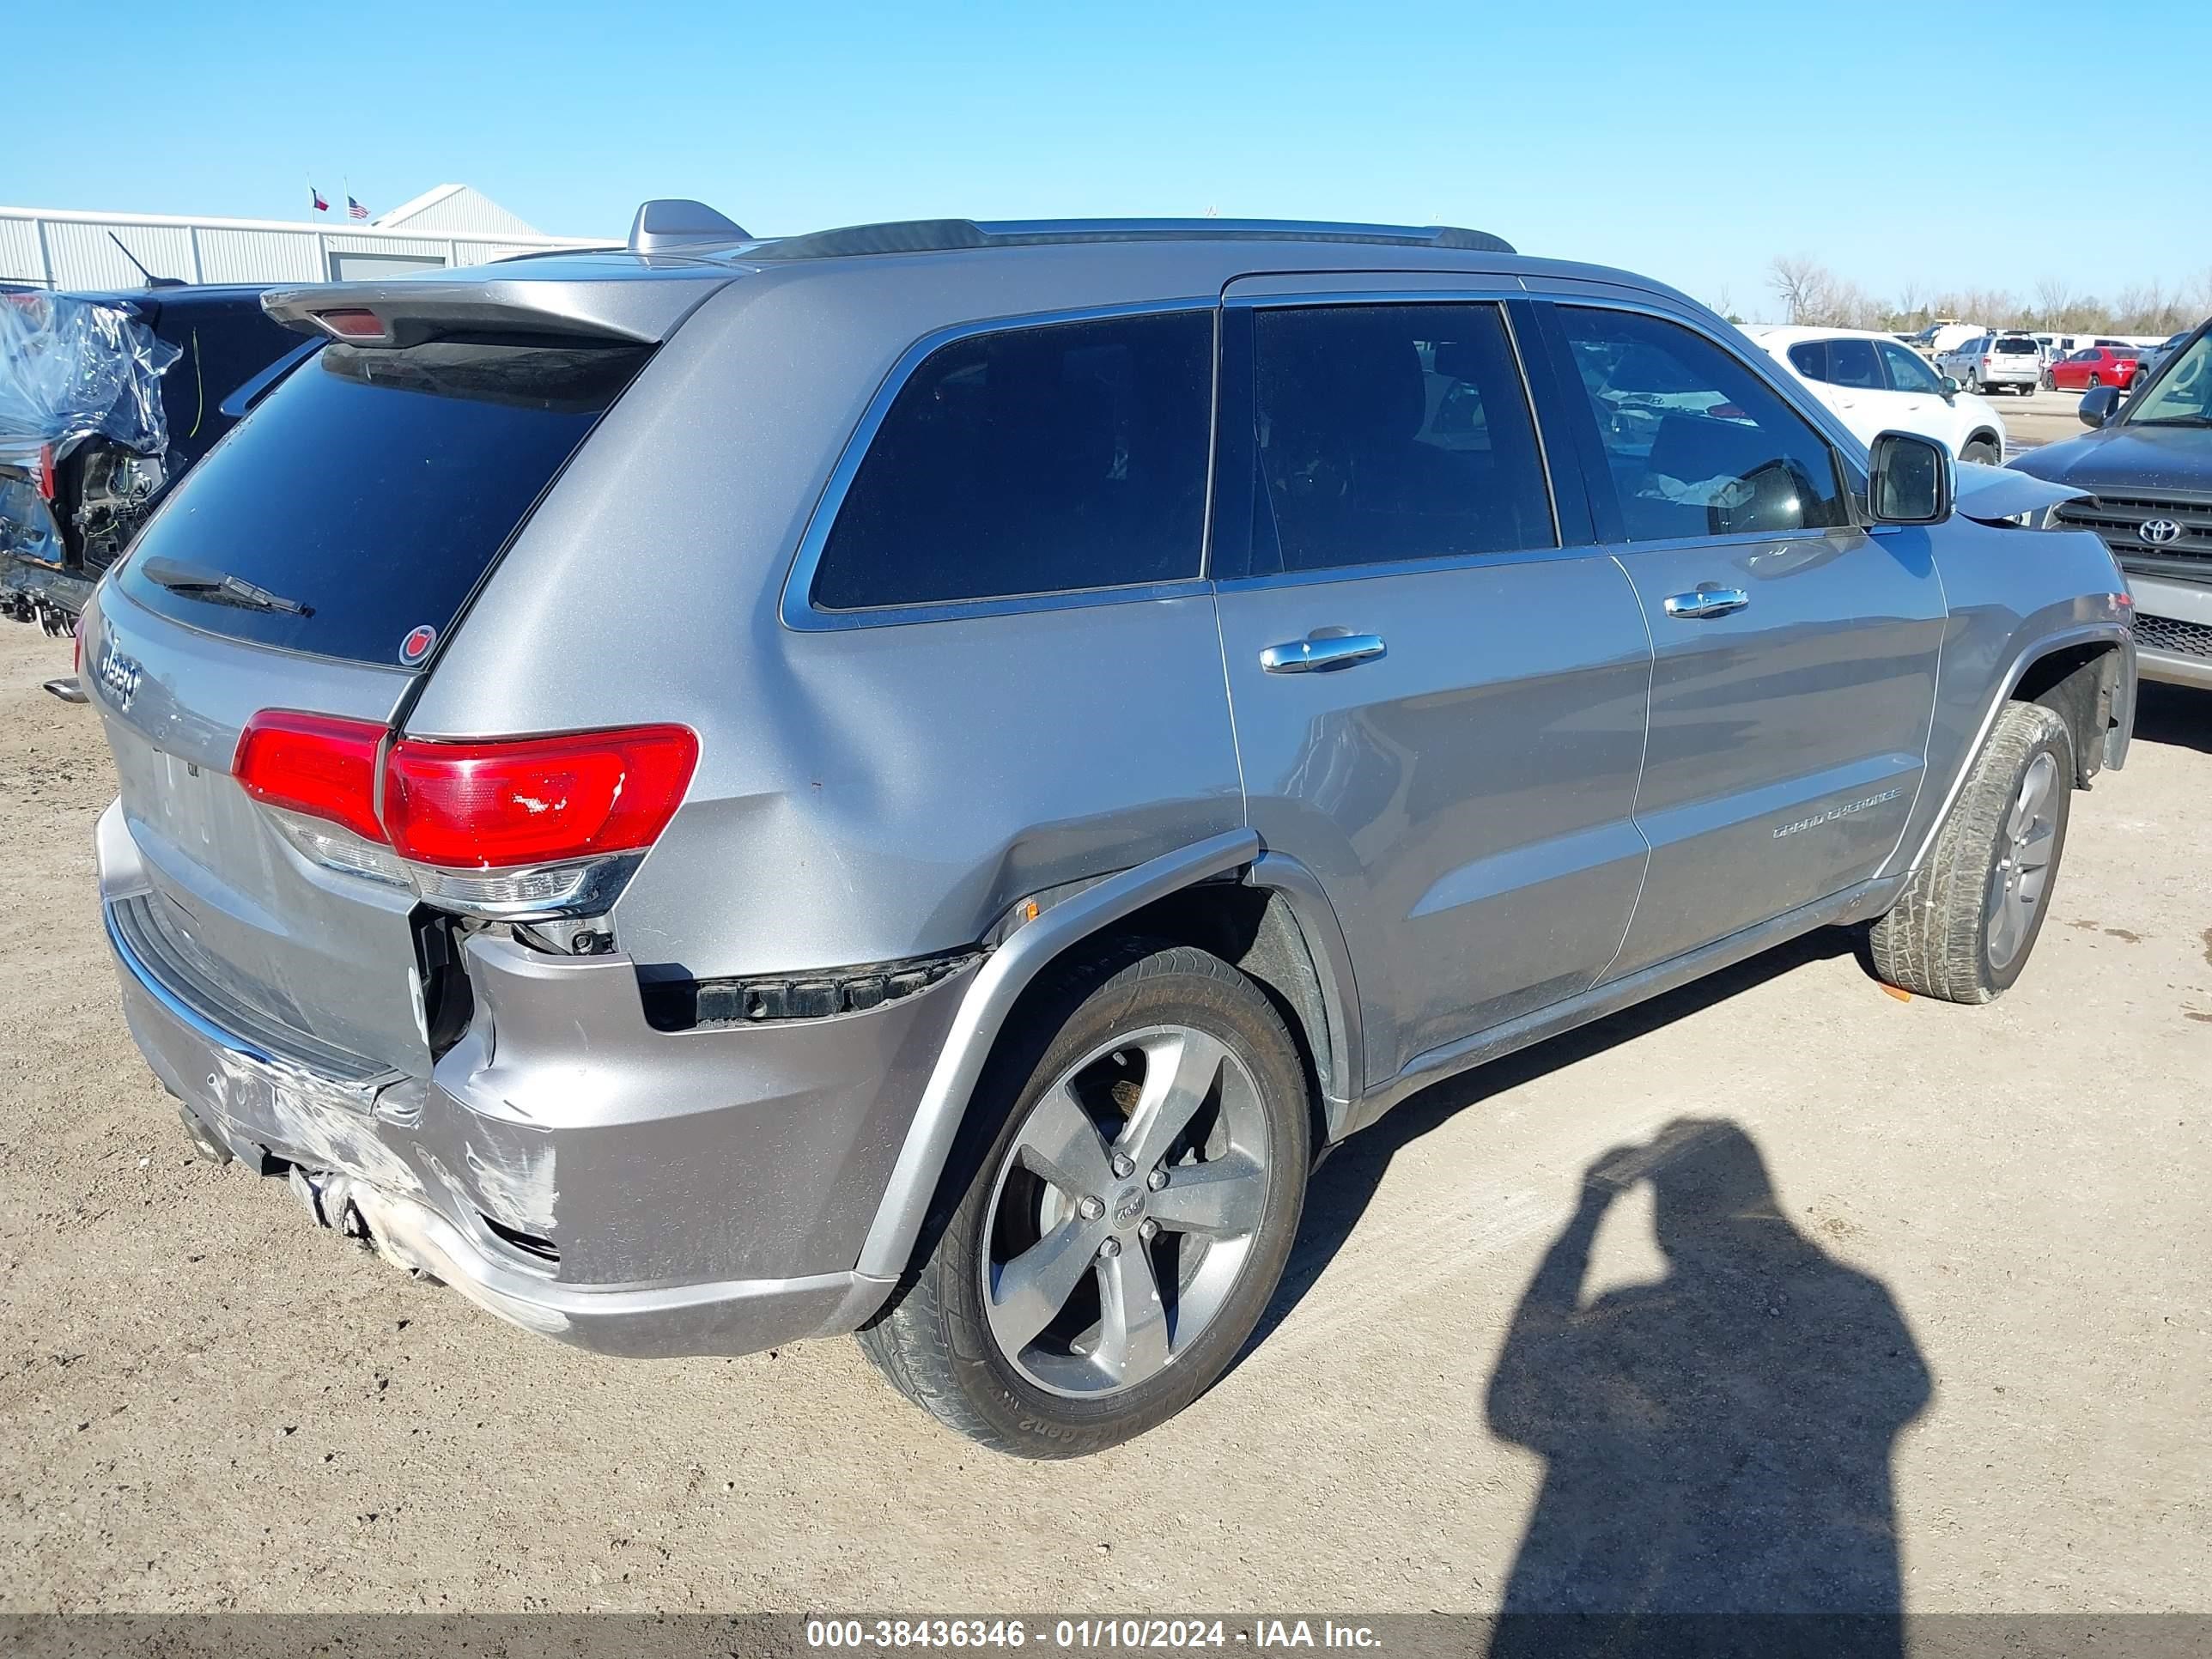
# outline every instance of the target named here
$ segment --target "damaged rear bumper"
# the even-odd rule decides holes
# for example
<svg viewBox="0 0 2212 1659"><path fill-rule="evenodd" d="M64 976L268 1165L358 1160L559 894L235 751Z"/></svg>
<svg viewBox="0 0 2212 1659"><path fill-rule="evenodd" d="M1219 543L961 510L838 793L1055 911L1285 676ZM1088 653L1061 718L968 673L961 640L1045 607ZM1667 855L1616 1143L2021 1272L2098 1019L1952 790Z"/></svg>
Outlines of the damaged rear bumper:
<svg viewBox="0 0 2212 1659"><path fill-rule="evenodd" d="M878 1308L891 1285L853 1271L930 1065L935 1061L967 975L882 1008L777 1027L655 1031L645 1022L635 969L625 957L551 958L494 935L476 935L466 951L477 1012L467 1033L424 1079L395 1074L343 1081L216 1015L135 933L124 907L144 890L129 830L112 808L98 833L103 903L130 1030L158 1078L179 1100L195 1142L267 1174L293 1176L316 1218L405 1267L433 1276L514 1325L598 1352L641 1357L741 1353L857 1328Z"/></svg>

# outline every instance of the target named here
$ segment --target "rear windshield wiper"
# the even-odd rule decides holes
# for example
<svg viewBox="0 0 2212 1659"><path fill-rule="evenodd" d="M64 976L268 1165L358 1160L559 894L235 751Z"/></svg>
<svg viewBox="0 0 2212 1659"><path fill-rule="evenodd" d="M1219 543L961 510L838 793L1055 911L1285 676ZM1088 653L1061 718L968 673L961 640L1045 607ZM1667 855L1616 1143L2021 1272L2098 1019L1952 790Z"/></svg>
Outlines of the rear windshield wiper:
<svg viewBox="0 0 2212 1659"><path fill-rule="evenodd" d="M238 576L202 566L158 556L147 560L141 568L146 579L174 592L254 610L312 617L313 606L279 595Z"/></svg>

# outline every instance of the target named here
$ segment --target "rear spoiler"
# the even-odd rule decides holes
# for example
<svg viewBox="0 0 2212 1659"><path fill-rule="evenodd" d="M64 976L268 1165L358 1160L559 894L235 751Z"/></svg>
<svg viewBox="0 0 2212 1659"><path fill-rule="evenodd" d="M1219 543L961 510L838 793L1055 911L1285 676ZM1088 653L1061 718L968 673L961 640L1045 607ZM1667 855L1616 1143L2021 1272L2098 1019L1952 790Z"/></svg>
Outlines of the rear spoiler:
<svg viewBox="0 0 2212 1659"><path fill-rule="evenodd" d="M392 280L272 290L261 296L265 313L287 328L356 345L403 347L441 338L591 341L650 344L662 342L706 296L735 277L727 268L646 273L635 265L599 276L482 276L465 270Z"/></svg>

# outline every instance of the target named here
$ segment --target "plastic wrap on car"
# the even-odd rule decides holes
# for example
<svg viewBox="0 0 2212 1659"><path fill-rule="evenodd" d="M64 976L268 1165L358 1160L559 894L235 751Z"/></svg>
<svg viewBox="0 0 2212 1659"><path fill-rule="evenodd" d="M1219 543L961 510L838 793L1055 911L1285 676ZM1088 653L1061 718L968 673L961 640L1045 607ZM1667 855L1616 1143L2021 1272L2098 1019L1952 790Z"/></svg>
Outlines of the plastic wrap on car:
<svg viewBox="0 0 2212 1659"><path fill-rule="evenodd" d="M156 383L180 353L137 319L127 304L40 292L0 296L0 446L51 443L58 455L88 435L100 434L139 454L159 455L166 450L169 436Z"/></svg>

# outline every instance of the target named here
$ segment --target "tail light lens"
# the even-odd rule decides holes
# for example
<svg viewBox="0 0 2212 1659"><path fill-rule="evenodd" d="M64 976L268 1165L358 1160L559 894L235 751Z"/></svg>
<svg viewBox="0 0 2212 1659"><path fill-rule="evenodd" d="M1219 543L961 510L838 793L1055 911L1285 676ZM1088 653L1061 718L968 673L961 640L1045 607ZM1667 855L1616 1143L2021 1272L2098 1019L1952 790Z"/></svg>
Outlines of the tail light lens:
<svg viewBox="0 0 2212 1659"><path fill-rule="evenodd" d="M36 489L41 499L50 503L57 498L56 464L53 444L47 442L42 444L39 452L36 476Z"/></svg>
<svg viewBox="0 0 2212 1659"><path fill-rule="evenodd" d="M588 890L591 861L643 851L657 840L682 802L697 763L697 737L685 726L658 726L537 738L462 742L400 738L383 755L381 813L375 789L386 729L381 725L289 710L268 710L247 722L232 769L247 794L267 805L335 823L398 855L422 896L483 913L559 903ZM489 883L444 873L495 870L512 873ZM556 876L533 874L549 866L568 866Z"/></svg>
<svg viewBox="0 0 2212 1659"><path fill-rule="evenodd" d="M249 796L264 804L333 822L374 842L386 840L374 813L375 763L386 728L378 724L282 709L257 713L243 729L232 770Z"/></svg>
<svg viewBox="0 0 2212 1659"><path fill-rule="evenodd" d="M386 761L384 821L392 847L408 860L451 869L488 869L554 863L646 848L659 836L680 805L696 763L697 738L684 726L655 726L537 738L461 744L402 739Z"/></svg>

